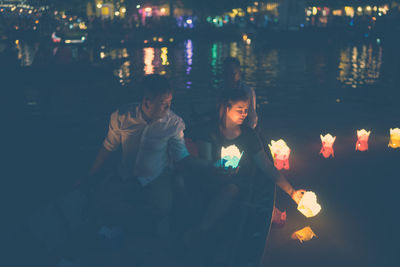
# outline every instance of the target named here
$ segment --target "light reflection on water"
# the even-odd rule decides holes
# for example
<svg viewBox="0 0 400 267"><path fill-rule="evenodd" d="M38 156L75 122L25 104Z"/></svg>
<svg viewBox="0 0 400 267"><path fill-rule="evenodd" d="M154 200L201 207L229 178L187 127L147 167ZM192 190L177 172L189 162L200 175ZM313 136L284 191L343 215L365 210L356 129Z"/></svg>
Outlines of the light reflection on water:
<svg viewBox="0 0 400 267"><path fill-rule="evenodd" d="M366 45L358 46L349 46L338 51L338 67L328 65L326 57L311 52L311 57L314 57L314 65L308 65L306 52L297 49L290 51L278 48L262 49L236 42L226 43L216 42L209 46L210 59L207 66L201 58L206 52L204 46L194 45L192 40L187 40L181 46L173 47L150 47L140 48L144 57L129 57L135 51L129 52L127 48L113 49L101 57L116 60L123 58L127 59L114 72L123 86L131 82L133 73L140 76L154 73L187 76L178 78L184 83L176 86L188 89L195 85L190 78L193 74L193 66L207 74L208 68L211 72L211 79L207 85L215 88L219 86L222 71L221 67L223 59L227 56L237 57L241 61L242 67L243 79L260 92L259 96L261 103L267 102L266 97L263 93L265 87L279 87L289 82L297 76L303 81L302 73L307 69L311 71L319 82L323 82L333 75L345 87L357 88L366 84L371 86L379 79L382 62L383 49L379 46ZM143 66L142 74L138 68L138 66ZM180 67L184 68L184 73L179 72ZM336 73L329 72L334 68ZM195 75L200 74L196 71ZM202 64L201 66L195 64Z"/></svg>
<svg viewBox="0 0 400 267"><path fill-rule="evenodd" d="M382 63L382 47L373 48L372 45L364 45L360 47L355 46L344 49L340 51L340 59L338 68L339 70L338 80L345 85L352 86L350 87L356 88L362 85L367 84L372 85L380 76L380 71Z"/></svg>
<svg viewBox="0 0 400 267"><path fill-rule="evenodd" d="M144 62L145 66L144 67L144 71L145 75L154 74L154 66L153 61L155 57L155 49L150 47L148 47L143 49L144 57Z"/></svg>
<svg viewBox="0 0 400 267"><path fill-rule="evenodd" d="M262 84L266 86L271 85L274 79L286 72L293 62L306 60L301 56L305 52L299 51L290 55L290 51L277 48L259 49L255 50L254 45L245 45L239 42L224 43L218 42L211 44L210 52L204 51L204 46L195 46L192 40L186 40L183 44L176 47L149 47L132 49L126 48L104 49L97 54L100 59L114 61L126 59L127 61L121 63L114 73L123 85L130 83L133 72L140 74L137 66L144 66L142 74L167 73L170 69L171 57L177 57L172 62L177 65L185 65L185 75L191 75L194 61L206 53L211 54L209 66L198 66L204 68L210 68L213 75L213 86L217 87L223 59L227 56L237 57L242 64L243 78L252 84L256 86L257 75L265 75ZM356 88L365 84L370 85L375 83L380 76L383 52L383 47L364 44L360 46L354 45L343 48L338 52L337 79L344 86ZM20 43L16 46L22 67L32 65L38 48L37 44ZM321 60L314 70L315 73L325 75L321 72L324 64ZM131 57L132 54L137 54L135 50L142 50L143 57ZM303 71L302 66L307 62L299 62L297 71ZM74 58L78 58L77 49L72 48L72 54ZM93 49L89 49L89 54L93 56ZM174 65L173 69L180 68ZM325 57L320 59L324 61Z"/></svg>
<svg viewBox="0 0 400 267"><path fill-rule="evenodd" d="M132 81L137 81L144 75L156 73L168 76L176 91L174 108L182 113L188 113L194 108L200 111L208 108L205 103L212 103L217 94L217 88L221 85L222 69L222 63L225 57L230 56L236 57L240 60L243 80L249 85L255 88L258 106L267 108L270 116L276 115L287 107L296 107L298 112L308 112L312 109L324 109L333 103L345 103L349 105L367 106L367 102L379 105L391 100L386 97L393 89L397 76L392 73L395 68L394 62L383 64L383 57L387 58L392 56L385 55L386 50L377 44L348 45L329 47L300 47L292 46L272 47L257 43L247 45L242 42L218 42L210 43L187 40L173 45L148 47L87 47L90 61L110 69L121 85L129 87ZM21 59L26 65L34 59L35 46L24 48L24 44L20 44L19 50ZM115 87L100 88L102 77L97 85L91 85L99 87L97 91L112 94L118 99L120 93ZM372 87L368 95L361 95L359 91L367 86ZM383 88L382 69L384 65L386 74ZM388 94L381 94L379 90L387 90Z"/></svg>

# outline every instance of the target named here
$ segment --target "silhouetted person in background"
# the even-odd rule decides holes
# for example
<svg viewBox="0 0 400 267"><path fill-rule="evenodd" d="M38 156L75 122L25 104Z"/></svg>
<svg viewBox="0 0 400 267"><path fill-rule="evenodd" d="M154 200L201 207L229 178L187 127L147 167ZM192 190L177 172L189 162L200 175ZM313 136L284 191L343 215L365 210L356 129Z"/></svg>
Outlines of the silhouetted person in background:
<svg viewBox="0 0 400 267"><path fill-rule="evenodd" d="M235 90L235 89L244 91L248 95L250 102L249 106L249 110L246 122L250 127L254 129L257 125L258 121L258 117L256 111L256 95L254 89L248 86L241 80L241 76L240 63L238 59L233 57L229 57L224 60L223 65L223 89L226 90Z"/></svg>

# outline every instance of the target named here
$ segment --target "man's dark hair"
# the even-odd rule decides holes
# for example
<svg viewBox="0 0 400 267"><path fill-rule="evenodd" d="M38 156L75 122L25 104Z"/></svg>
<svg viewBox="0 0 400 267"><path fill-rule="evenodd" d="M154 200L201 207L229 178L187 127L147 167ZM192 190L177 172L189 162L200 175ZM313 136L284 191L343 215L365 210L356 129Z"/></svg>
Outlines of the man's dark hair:
<svg viewBox="0 0 400 267"><path fill-rule="evenodd" d="M174 91L173 90L168 79L164 76L163 76L156 74L152 74L150 75L144 76L144 77L141 82L141 93L142 99L146 98L147 99L152 100L159 96L161 96L168 93L172 93Z"/></svg>
<svg viewBox="0 0 400 267"><path fill-rule="evenodd" d="M228 57L224 59L223 64L223 68L226 69L228 67L233 66L239 68L240 68L240 61L236 58L232 57Z"/></svg>

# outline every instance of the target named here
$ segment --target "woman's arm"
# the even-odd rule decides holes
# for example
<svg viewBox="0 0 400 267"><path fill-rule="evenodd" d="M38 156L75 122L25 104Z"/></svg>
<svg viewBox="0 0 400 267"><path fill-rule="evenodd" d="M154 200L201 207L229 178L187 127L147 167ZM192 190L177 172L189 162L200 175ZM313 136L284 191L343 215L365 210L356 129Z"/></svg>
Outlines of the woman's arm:
<svg viewBox="0 0 400 267"><path fill-rule="evenodd" d="M253 157L257 166L261 169L263 173L267 175L269 178L273 179L276 184L285 192L298 204L301 198L305 191L306 190L295 190L285 177L279 172L276 169L263 150L262 150L253 156L255 157Z"/></svg>

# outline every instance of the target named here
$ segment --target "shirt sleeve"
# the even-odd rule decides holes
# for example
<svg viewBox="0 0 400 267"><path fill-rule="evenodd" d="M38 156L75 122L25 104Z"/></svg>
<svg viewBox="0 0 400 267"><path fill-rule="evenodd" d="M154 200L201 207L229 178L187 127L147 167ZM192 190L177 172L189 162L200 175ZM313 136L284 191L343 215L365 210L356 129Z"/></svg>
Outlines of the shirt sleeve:
<svg viewBox="0 0 400 267"><path fill-rule="evenodd" d="M169 155L172 157L173 161L177 162L190 155L186 147L184 140L184 134L183 132L185 128L185 125L182 119L179 119L178 123L177 121L177 126L175 134L168 140L168 147Z"/></svg>
<svg viewBox="0 0 400 267"><path fill-rule="evenodd" d="M108 150L109 151L116 151L121 143L121 135L119 118L118 110L111 115L109 126L109 129L106 137L103 143L104 148Z"/></svg>

